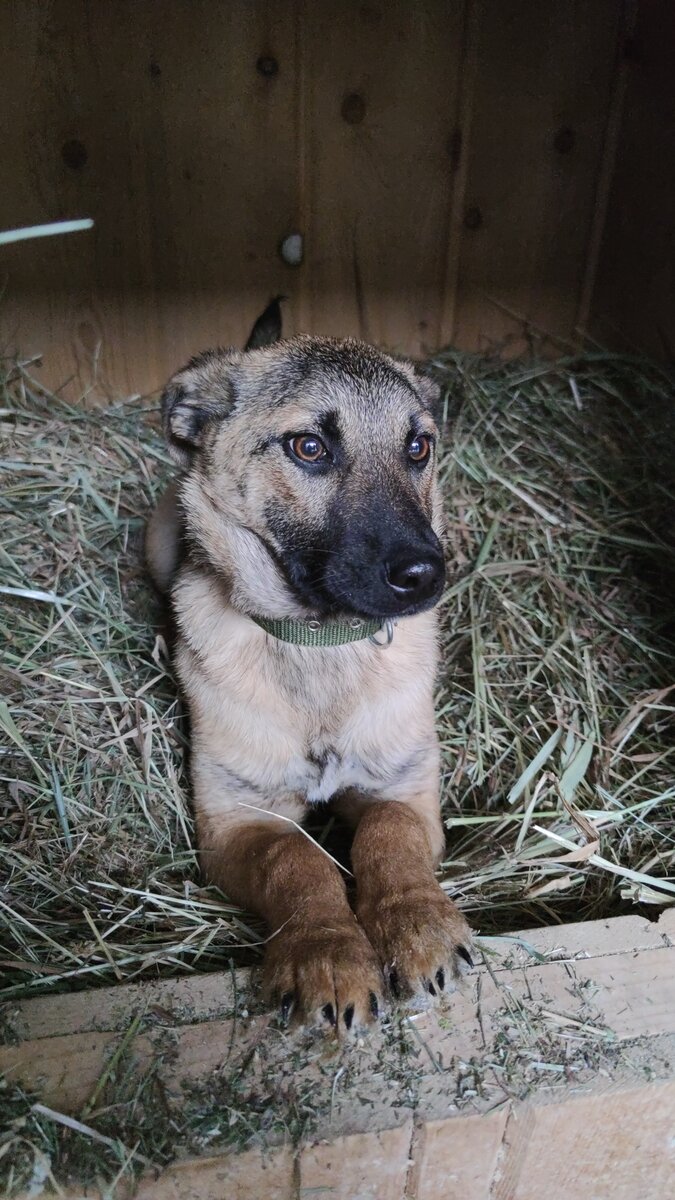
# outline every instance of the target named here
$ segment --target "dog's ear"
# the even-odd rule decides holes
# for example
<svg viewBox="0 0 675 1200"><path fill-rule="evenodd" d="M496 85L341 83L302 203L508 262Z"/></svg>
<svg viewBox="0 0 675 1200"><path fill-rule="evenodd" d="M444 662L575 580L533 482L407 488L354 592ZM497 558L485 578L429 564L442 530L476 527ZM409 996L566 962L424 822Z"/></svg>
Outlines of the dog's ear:
<svg viewBox="0 0 675 1200"><path fill-rule="evenodd" d="M281 295L273 298L263 312L255 322L245 346L246 351L270 345L280 340L282 335L282 316L280 304L288 297Z"/></svg>
<svg viewBox="0 0 675 1200"><path fill-rule="evenodd" d="M422 402L437 423L441 422L442 414L442 390L440 384L433 379L426 371L423 365L408 359L396 359L397 364L404 372Z"/></svg>
<svg viewBox="0 0 675 1200"><path fill-rule="evenodd" d="M220 420L228 415L234 405L235 395L234 379L237 366L241 359L241 352L231 349L208 350L194 358L170 379L161 397L161 408L164 431L172 457L182 467L188 467L202 446L207 428L216 420Z"/></svg>
<svg viewBox="0 0 675 1200"><path fill-rule="evenodd" d="M433 417L437 424L441 421L442 414L442 392L440 384L426 374L415 368L414 373L416 389L420 398Z"/></svg>

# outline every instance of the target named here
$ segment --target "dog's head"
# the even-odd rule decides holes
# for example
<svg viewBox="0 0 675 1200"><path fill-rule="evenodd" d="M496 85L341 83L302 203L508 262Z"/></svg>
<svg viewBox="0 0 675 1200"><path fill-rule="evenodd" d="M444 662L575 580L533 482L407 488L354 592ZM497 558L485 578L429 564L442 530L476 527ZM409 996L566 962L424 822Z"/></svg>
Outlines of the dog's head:
<svg viewBox="0 0 675 1200"><path fill-rule="evenodd" d="M383 619L415 614L433 606L441 596L444 580L441 505L436 482L437 429L431 412L439 389L411 366L357 341L299 337L246 351L211 350L194 359L170 380L162 399L165 429L174 456L187 471L181 491L188 539L194 553L227 583L234 603L249 613L268 616L323 616L345 614Z"/></svg>

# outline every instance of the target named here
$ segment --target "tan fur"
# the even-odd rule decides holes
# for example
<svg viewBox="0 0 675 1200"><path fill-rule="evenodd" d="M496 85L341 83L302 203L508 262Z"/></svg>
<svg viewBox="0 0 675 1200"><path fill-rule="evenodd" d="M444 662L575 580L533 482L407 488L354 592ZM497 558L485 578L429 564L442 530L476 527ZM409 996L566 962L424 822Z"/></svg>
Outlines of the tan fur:
<svg viewBox="0 0 675 1200"><path fill-rule="evenodd" d="M182 371L168 387L167 431L187 472L167 493L151 520L146 543L150 570L160 588L169 582L177 629L176 669L191 712L193 793L203 870L232 900L261 914L270 929L265 968L268 992L304 1017L350 1026L370 1019L381 1000L384 970L396 991L435 990L461 970L461 947L470 944L469 927L433 877L445 843L439 808L439 752L434 723L433 692L437 661L437 617L433 610L398 620L391 646L382 650L366 640L320 650L286 644L268 635L249 616L309 618L316 614L288 585L275 558L275 532L266 525L270 497L293 513L302 530L317 518L317 503L328 504L337 482L316 487L278 455L255 451L256 440L314 426L318 393L340 416L362 464L340 483L360 505L376 504L382 470L399 471L397 494L412 497L440 533L442 517L433 468L412 483L392 453L389 467L370 458L349 384L322 383L322 343L316 341L317 377L296 387L285 382L281 347L225 356ZM298 828L309 805L331 802L356 826L353 854L358 922L353 914L339 870ZM404 381L399 402L394 377L387 399L391 424L400 405L402 431L410 403ZM175 571L181 527L187 539L188 556ZM340 353L338 343L324 343L326 356ZM405 378L419 382L411 367L404 366ZM375 420L368 440L379 436Z"/></svg>
<svg viewBox="0 0 675 1200"><path fill-rule="evenodd" d="M145 539L145 550L146 558L151 567L154 580L159 591L168 594L179 563L179 551L181 528L181 522L178 504L178 482L172 482L167 488L148 522Z"/></svg>

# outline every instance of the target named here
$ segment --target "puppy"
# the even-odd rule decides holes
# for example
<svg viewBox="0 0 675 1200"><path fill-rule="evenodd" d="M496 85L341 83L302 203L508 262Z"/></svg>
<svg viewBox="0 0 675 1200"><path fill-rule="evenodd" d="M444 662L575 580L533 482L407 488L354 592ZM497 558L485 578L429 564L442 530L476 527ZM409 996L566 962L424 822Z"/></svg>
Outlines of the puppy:
<svg viewBox="0 0 675 1200"><path fill-rule="evenodd" d="M309 337L277 340L274 304L260 320L246 351L211 350L195 358L171 379L162 397L164 427L173 456L183 470L150 519L146 554L156 585L170 594L177 632L174 664L191 713L191 773L200 855L205 875L233 901L263 917L269 930L264 967L266 991L284 1015L350 1029L375 1019L387 984L395 996L439 992L470 962L470 927L433 876L445 846L439 803L439 753L433 706L438 637L435 607L443 591L442 507L436 479L437 430L432 413L439 389L411 365L356 341ZM309 808L330 806L353 825L352 871L355 877L355 912L338 867L300 828Z"/></svg>

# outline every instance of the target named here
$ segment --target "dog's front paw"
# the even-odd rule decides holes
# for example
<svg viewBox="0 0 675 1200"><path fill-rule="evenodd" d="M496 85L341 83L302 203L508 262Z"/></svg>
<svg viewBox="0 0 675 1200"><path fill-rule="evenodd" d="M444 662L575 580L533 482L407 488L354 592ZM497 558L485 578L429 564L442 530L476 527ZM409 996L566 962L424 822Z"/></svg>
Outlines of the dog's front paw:
<svg viewBox="0 0 675 1200"><path fill-rule="evenodd" d="M343 918L305 920L300 925L290 922L268 941L264 969L264 986L267 999L279 1006L284 1022L292 1018L303 1023L335 1028L338 1035L371 1023L378 1017L382 1002L383 978L376 954L351 913Z"/></svg>
<svg viewBox="0 0 675 1200"><path fill-rule="evenodd" d="M378 955L393 996L403 999L425 992L434 997L473 966L471 955L472 934L469 925L457 907L434 880L392 896L384 895L362 901L357 908L359 920Z"/></svg>

